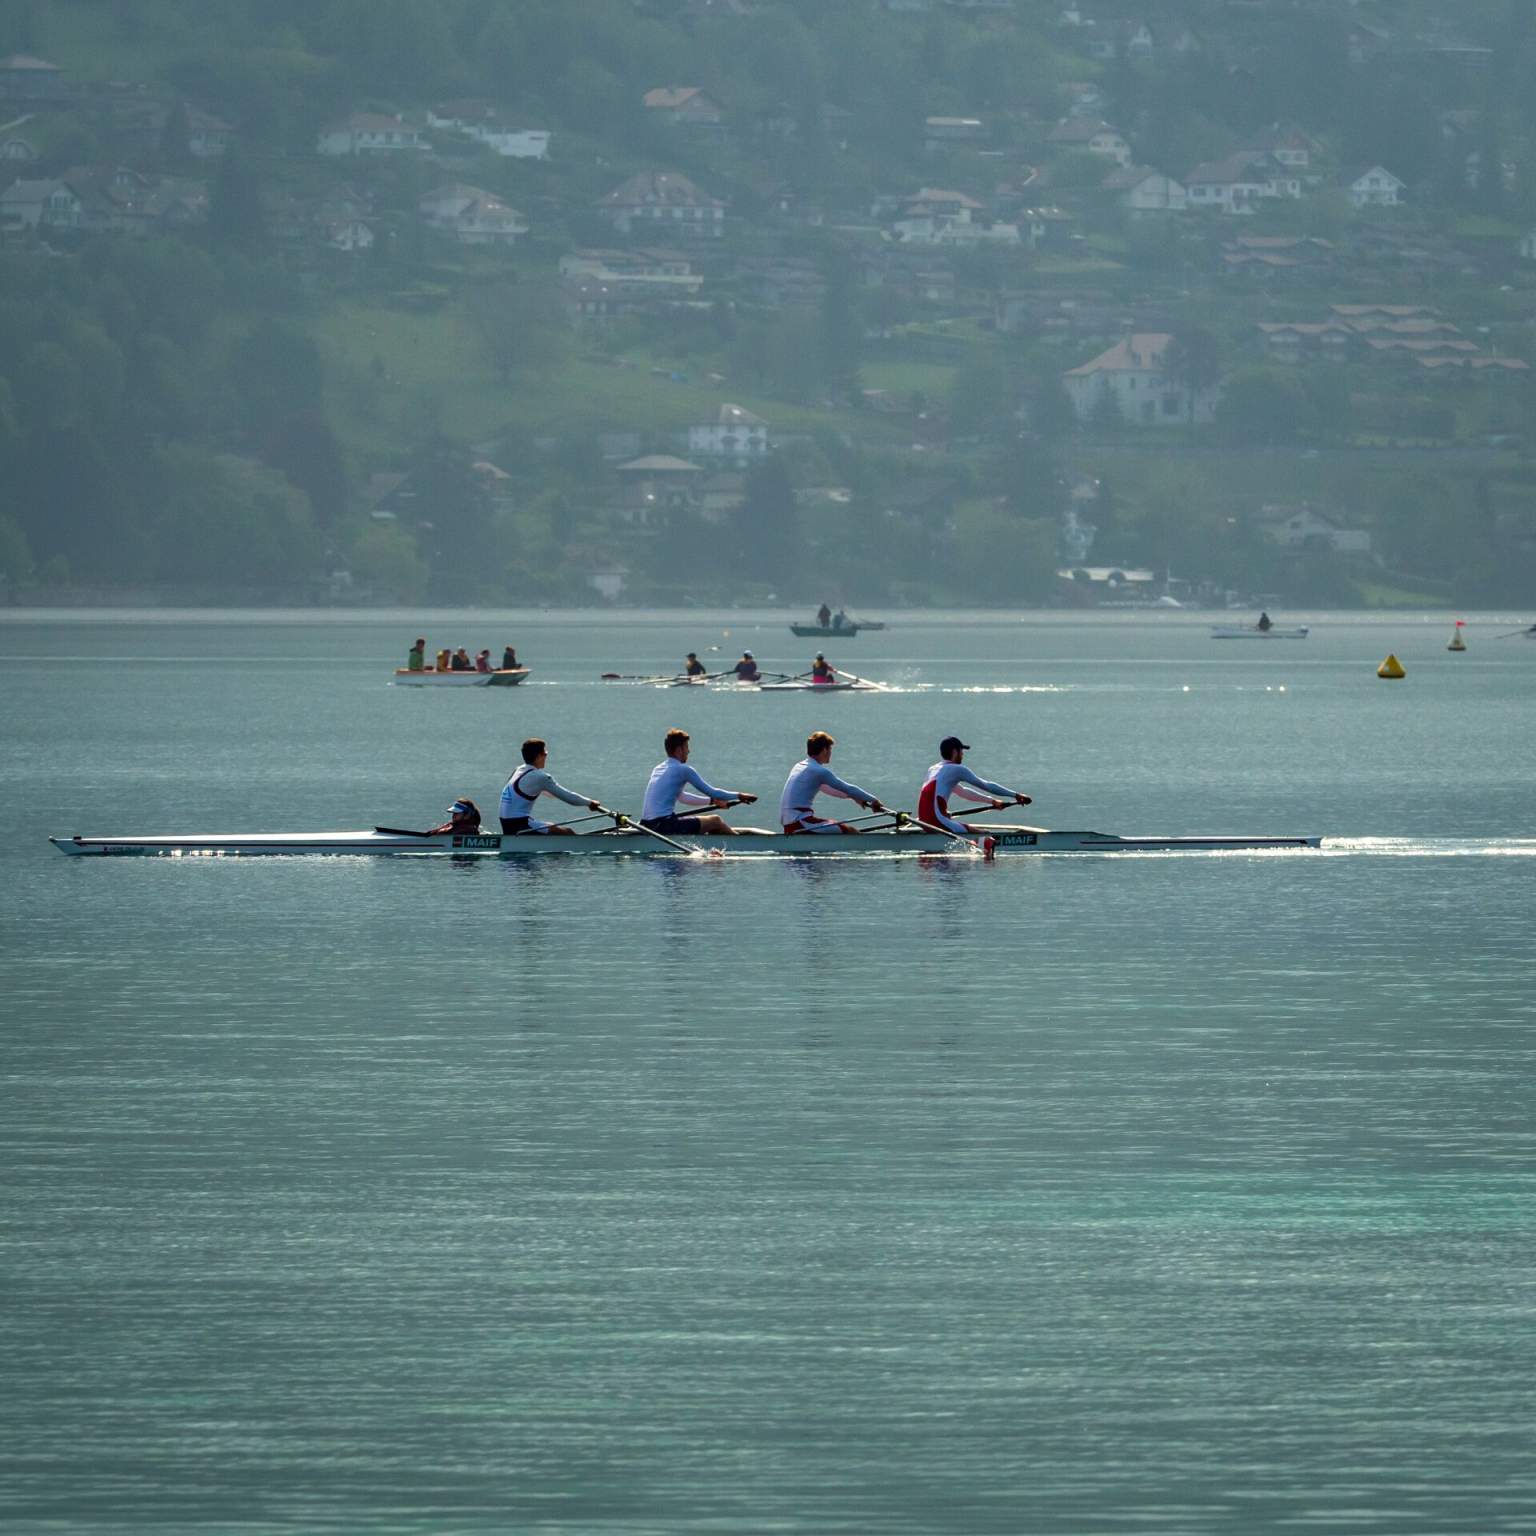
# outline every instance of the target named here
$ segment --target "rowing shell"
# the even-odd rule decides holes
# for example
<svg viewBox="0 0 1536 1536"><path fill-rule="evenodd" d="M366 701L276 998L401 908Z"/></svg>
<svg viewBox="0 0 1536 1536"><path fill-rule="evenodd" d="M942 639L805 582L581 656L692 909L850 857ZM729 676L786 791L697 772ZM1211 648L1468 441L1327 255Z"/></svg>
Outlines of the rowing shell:
<svg viewBox="0 0 1536 1536"><path fill-rule="evenodd" d="M495 669L489 672L397 669L392 682L397 686L515 686L529 675L530 668Z"/></svg>
<svg viewBox="0 0 1536 1536"><path fill-rule="evenodd" d="M1212 639L1258 639L1263 640L1286 639L1305 639L1309 632L1309 626L1300 626L1289 628L1273 627L1267 630L1262 630L1255 626L1211 626Z"/></svg>
<svg viewBox="0 0 1536 1536"><path fill-rule="evenodd" d="M53 837L49 840L65 854L107 856L397 855L526 857L531 856L610 855L677 856L666 844L643 833L608 831L577 836L478 834L422 834L375 829L371 831L140 837ZM999 853L1135 853L1288 850L1320 847L1321 837L1121 837L1089 831L1065 831L1001 826L987 831ZM959 851L964 845L941 833L906 829L898 831L742 835L710 838L708 844L735 855L793 857L841 854L941 854Z"/></svg>

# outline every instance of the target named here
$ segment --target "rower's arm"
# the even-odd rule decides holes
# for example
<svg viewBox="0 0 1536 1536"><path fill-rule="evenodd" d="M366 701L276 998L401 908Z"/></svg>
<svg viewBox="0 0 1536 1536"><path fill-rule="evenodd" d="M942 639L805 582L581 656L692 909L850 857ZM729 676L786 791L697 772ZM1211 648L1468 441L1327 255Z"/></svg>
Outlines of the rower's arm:
<svg viewBox="0 0 1536 1536"><path fill-rule="evenodd" d="M952 792L974 802L979 802L992 798L1015 799L1018 792L996 783L982 779L966 768L962 775L957 781Z"/></svg>
<svg viewBox="0 0 1536 1536"><path fill-rule="evenodd" d="M545 786L547 792L566 803L574 806L587 807L591 804L589 797L580 795L572 791L550 778Z"/></svg>
<svg viewBox="0 0 1536 1536"><path fill-rule="evenodd" d="M820 787L829 793L861 803L874 801L879 797L839 777L828 769Z"/></svg>
<svg viewBox="0 0 1536 1536"><path fill-rule="evenodd" d="M692 805L704 805L716 800L731 800L736 798L730 791L710 786L691 765L685 765L684 783L693 785L704 798L690 794L686 788L681 791L680 798L686 803Z"/></svg>

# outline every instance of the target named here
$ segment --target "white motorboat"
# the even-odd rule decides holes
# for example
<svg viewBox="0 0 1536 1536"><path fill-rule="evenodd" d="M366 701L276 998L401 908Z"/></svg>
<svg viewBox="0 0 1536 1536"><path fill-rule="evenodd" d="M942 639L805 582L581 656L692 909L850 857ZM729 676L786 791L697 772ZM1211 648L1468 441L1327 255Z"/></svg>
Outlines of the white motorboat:
<svg viewBox="0 0 1536 1536"><path fill-rule="evenodd" d="M397 668L394 673L393 686L515 686L528 676L531 668L522 667L511 669L496 669L489 672L438 670L431 668L416 670Z"/></svg>
<svg viewBox="0 0 1536 1536"><path fill-rule="evenodd" d="M1232 626L1212 625L1210 636L1214 639L1254 639L1258 640L1305 639L1309 633L1309 626L1282 627L1274 626L1264 630L1255 625Z"/></svg>
<svg viewBox="0 0 1536 1536"><path fill-rule="evenodd" d="M576 836L480 834L432 834L377 827L370 831L98 837L94 836L53 837L49 840L66 855L199 857L329 855L551 857L597 855L679 856L679 849L650 834L632 830L610 830ZM1319 848L1321 837L1228 837L1224 836L1122 837L1090 831L1064 831L1001 825L986 832L999 854L1237 852ZM707 839L708 850L755 857L972 853L971 846L944 833L909 826L857 833L757 833Z"/></svg>

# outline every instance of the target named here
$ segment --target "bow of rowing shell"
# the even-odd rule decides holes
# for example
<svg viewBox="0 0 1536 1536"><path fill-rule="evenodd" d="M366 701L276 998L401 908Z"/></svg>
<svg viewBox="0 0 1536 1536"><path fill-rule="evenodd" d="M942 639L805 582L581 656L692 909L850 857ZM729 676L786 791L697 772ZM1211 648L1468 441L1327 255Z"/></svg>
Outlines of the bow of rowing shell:
<svg viewBox="0 0 1536 1536"><path fill-rule="evenodd" d="M609 831L578 836L476 834L417 835L376 830L352 832L135 837L51 837L50 842L70 855L205 857L272 855L375 855L479 857L602 855L679 856L676 850L643 833ZM1122 837L1094 832L1000 826L986 830L999 853L1235 852L1318 848L1322 840L1316 836L1282 837ZM765 834L707 838L707 846L737 856L823 856L837 854L944 854L970 850L957 840L940 833L905 829L854 834Z"/></svg>

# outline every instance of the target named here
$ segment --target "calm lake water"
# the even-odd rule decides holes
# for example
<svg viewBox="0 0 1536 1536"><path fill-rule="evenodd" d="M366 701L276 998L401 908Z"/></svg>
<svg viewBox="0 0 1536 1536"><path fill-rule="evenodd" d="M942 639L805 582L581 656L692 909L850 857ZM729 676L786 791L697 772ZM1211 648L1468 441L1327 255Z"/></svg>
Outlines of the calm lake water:
<svg viewBox="0 0 1536 1536"><path fill-rule="evenodd" d="M1448 655L1448 616L1276 615L1316 626L1306 642L1213 643L1206 616L905 615L828 653L900 692L818 698L671 691L598 682L599 673L672 669L686 650L803 670L818 643L793 640L784 614L0 614L0 989L6 1016L0 1072L0 1516L13 1531L787 1532L1536 1531L1535 1381L1536 641L1494 639L1532 615L1469 616L1470 651ZM706 778L761 793L770 811L810 728L833 730L839 770L909 807L942 734L963 735L976 768L1033 793L1038 823L1128 833L1324 833L1321 854L796 861L66 860L44 836L428 825L462 791L490 812L525 734L545 735L558 777L632 811L670 725L687 727ZM515 691L390 688L415 634L436 645L516 646L534 674ZM1408 678L1374 677L1390 649Z"/></svg>

